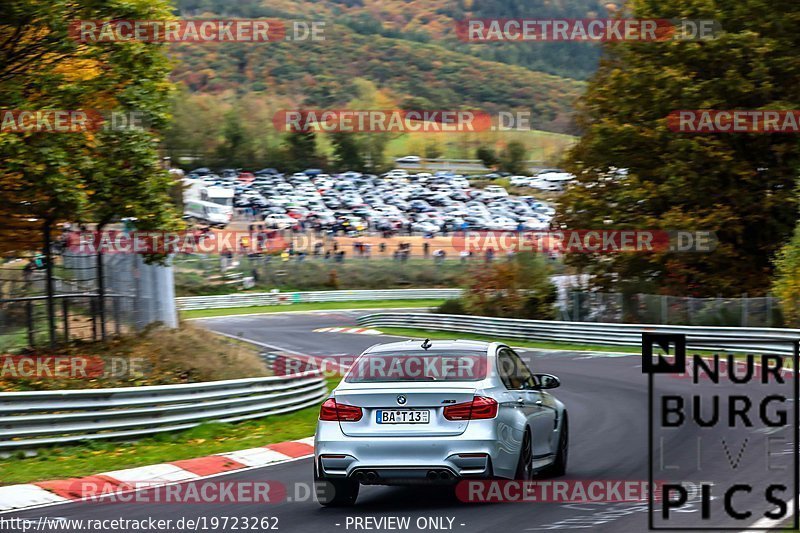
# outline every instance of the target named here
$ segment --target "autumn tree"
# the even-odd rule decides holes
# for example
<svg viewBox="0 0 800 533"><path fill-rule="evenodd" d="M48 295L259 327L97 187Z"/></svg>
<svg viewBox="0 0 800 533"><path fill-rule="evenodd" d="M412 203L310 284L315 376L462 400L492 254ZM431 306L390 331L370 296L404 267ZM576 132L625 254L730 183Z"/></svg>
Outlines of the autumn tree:
<svg viewBox="0 0 800 533"><path fill-rule="evenodd" d="M356 138L366 165L369 170L374 173L384 172L387 168L385 154L388 143L401 134L394 132L366 132L357 134ZM368 80L359 78L353 81L355 95L347 104L347 109L370 110L392 110L397 109L397 104L387 92L379 90L375 84Z"/></svg>
<svg viewBox="0 0 800 533"><path fill-rule="evenodd" d="M568 156L567 167L579 178L562 199L560 222L573 229L656 228L676 230L713 230L720 241L713 253L687 253L669 252L571 256L568 262L593 275L593 283L601 288L626 292L662 292L667 294L701 296L762 294L770 287L771 258L791 233L798 214L793 189L800 161L796 135L674 133L668 128L667 115L674 110L701 109L796 109L800 101L800 4L792 0L754 0L690 2L683 0L632 0L628 17L647 19L714 19L724 29L715 39L690 41L622 42L607 45L605 57L580 106L580 124L585 133Z"/></svg>
<svg viewBox="0 0 800 533"><path fill-rule="evenodd" d="M226 114L222 133L223 141L217 148L217 160L221 162L224 166L240 167L253 165L254 155L251 142L252 138L248 136L241 119L241 116L236 109L232 109Z"/></svg>
<svg viewBox="0 0 800 533"><path fill-rule="evenodd" d="M497 258L492 263L474 266L465 280L464 296L460 299L460 303L466 314L512 318L553 319L555 314L556 289L549 279L550 270L542 255L526 252L507 258Z"/></svg>
<svg viewBox="0 0 800 533"><path fill-rule="evenodd" d="M499 159L499 166L500 170L517 175L522 174L526 172L525 163L527 150L524 144L519 141L511 141L500 154Z"/></svg>
<svg viewBox="0 0 800 533"><path fill-rule="evenodd" d="M488 168L492 168L499 163L498 157L494 149L484 146L480 146L476 151L476 157Z"/></svg>
<svg viewBox="0 0 800 533"><path fill-rule="evenodd" d="M0 29L0 99L4 109L33 110L83 110L109 117L112 112L129 122L126 128L107 120L95 131L57 133L36 131L20 132L0 131L0 168L3 202L0 206L0 246L4 252L25 252L41 247L42 231L62 221L105 223L116 217L136 217L141 228L165 227L176 221L167 194L171 180L159 166L157 130L164 126L167 116L167 98L172 85L166 80L170 70L163 45L133 41L97 44L80 43L69 34L69 24L76 20L143 19L163 19L171 17L167 1L148 0L131 4L119 1L11 0L2 5L3 25ZM137 116L135 127L129 121Z"/></svg>
<svg viewBox="0 0 800 533"><path fill-rule="evenodd" d="M442 150L439 144L434 141L425 145L424 154L425 159L439 159L442 155Z"/></svg>
<svg viewBox="0 0 800 533"><path fill-rule="evenodd" d="M304 131L294 131L287 134L284 141L284 152L289 170L294 171L298 171L317 166L321 160L317 153L316 138L316 133L310 128Z"/></svg>
<svg viewBox="0 0 800 533"><path fill-rule="evenodd" d="M338 132L331 134L331 143L333 146L333 157L337 170L342 171L361 171L365 170L365 165L357 139L355 135L351 133Z"/></svg>
<svg viewBox="0 0 800 533"><path fill-rule="evenodd" d="M800 223L794 230L792 239L783 247L776 260L776 279L773 286L773 292L778 297L786 326L800 327Z"/></svg>
<svg viewBox="0 0 800 533"><path fill-rule="evenodd" d="M173 95L172 108L172 119L163 136L163 143L166 153L170 156L172 161L178 163L185 157L189 157L200 166L212 166L216 163L215 154L219 153L219 148L223 141L222 131L225 124L226 113L230 112L231 106L223 105L218 97L204 94L192 94L184 87L179 86Z"/></svg>

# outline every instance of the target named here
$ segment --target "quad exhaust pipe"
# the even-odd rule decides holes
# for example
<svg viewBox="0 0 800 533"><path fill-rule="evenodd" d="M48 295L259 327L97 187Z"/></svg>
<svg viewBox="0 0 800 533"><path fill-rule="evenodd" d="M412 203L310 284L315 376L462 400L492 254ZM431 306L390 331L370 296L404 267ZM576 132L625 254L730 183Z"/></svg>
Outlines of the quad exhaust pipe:
<svg viewBox="0 0 800 533"><path fill-rule="evenodd" d="M433 481L440 480L445 481L452 480L453 478L452 474L446 470L439 471L433 470L429 470L426 475L427 479Z"/></svg>
<svg viewBox="0 0 800 533"><path fill-rule="evenodd" d="M377 481L379 476L375 471L359 471L354 474L355 479L359 482L364 483L368 483Z"/></svg>
<svg viewBox="0 0 800 533"><path fill-rule="evenodd" d="M380 477L377 471L369 470L362 471L358 471L353 474L353 478L360 483L374 483L379 481ZM426 474L426 479L429 481L452 481L455 477L452 473L447 470L428 470Z"/></svg>

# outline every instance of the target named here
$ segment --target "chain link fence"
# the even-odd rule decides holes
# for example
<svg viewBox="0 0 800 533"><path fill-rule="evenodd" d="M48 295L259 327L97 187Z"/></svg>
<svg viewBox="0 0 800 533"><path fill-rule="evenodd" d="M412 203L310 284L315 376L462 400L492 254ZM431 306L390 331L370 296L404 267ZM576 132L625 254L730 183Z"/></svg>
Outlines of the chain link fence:
<svg viewBox="0 0 800 533"><path fill-rule="evenodd" d="M53 255L52 276L50 280L53 289L48 290L48 273L43 255L31 255L3 260L0 264L0 354L80 339L95 340L140 330L151 323L161 322L170 327L177 326L172 266L146 265L142 256L133 254L104 255L100 264L96 255L82 254L65 251Z"/></svg>
<svg viewBox="0 0 800 533"><path fill-rule="evenodd" d="M567 321L648 324L747 327L783 327L783 321L777 298L771 296L730 298L699 298L644 294L625 295L621 293L608 293L571 291L560 305L560 318Z"/></svg>

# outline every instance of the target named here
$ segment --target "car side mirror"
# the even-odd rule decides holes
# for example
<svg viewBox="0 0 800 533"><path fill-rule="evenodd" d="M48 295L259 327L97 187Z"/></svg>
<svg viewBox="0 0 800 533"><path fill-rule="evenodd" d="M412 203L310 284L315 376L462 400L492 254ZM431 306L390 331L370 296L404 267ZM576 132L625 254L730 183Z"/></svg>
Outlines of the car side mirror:
<svg viewBox="0 0 800 533"><path fill-rule="evenodd" d="M553 375L549 374L536 374L535 376L539 384L539 389L551 389L559 387L561 384L559 378Z"/></svg>

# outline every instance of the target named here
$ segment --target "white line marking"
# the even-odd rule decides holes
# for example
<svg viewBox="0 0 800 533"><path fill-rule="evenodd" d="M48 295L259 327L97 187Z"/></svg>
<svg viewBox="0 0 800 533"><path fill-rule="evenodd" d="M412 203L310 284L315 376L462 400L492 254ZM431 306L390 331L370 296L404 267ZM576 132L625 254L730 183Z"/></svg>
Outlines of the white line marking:
<svg viewBox="0 0 800 533"><path fill-rule="evenodd" d="M233 318L247 316L279 315L284 314L308 314L357 311L380 311L385 310L389 311L398 310L402 310L406 311L413 310L424 310L433 309L433 307L412 307L390 308L369 308L335 309L296 311L279 311L254 313L221 315L205 317L183 318L180 320L202 320L226 318ZM193 310L184 310L188 312Z"/></svg>
<svg viewBox="0 0 800 533"><path fill-rule="evenodd" d="M749 529L742 530L742 533L747 533L749 530L757 528L764 529L769 528L773 529L782 528L781 524L785 523L790 518L794 515L795 497L789 502L787 504L789 511L787 516L781 519L776 520L765 517L758 520L749 527Z"/></svg>

